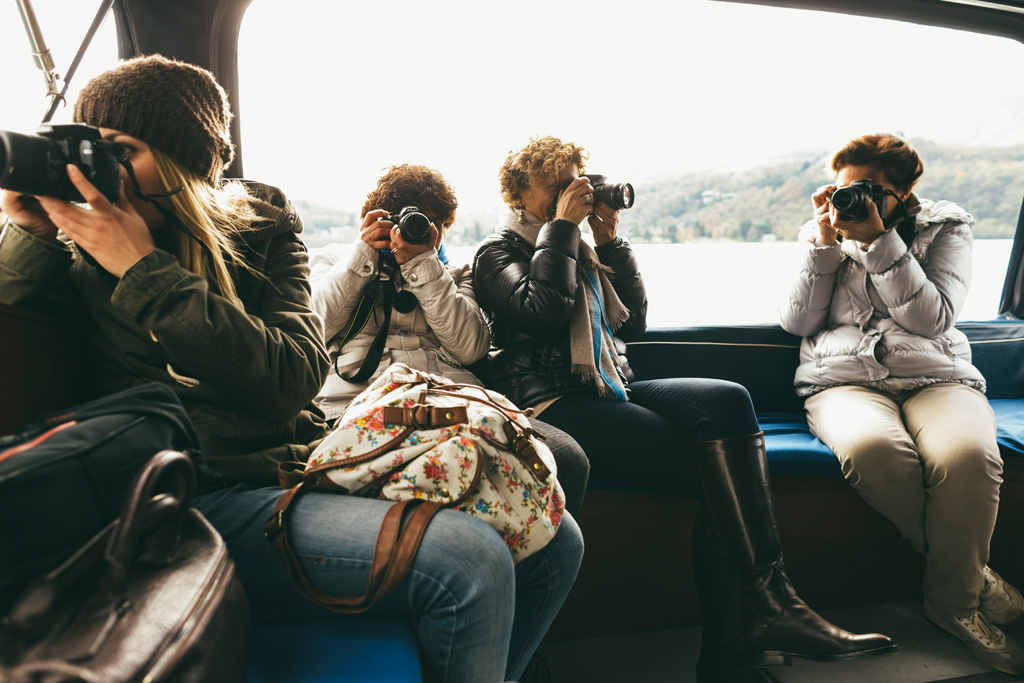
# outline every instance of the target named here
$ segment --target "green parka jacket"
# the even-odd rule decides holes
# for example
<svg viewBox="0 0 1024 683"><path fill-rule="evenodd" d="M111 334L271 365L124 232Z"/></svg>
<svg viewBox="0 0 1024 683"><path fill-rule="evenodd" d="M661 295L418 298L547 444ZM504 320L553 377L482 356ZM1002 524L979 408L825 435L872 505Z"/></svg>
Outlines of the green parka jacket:
<svg viewBox="0 0 1024 683"><path fill-rule="evenodd" d="M0 237L0 302L48 311L80 320L93 352L87 373L100 395L153 381L169 385L182 400L199 434L207 467L215 474L202 483L203 490L238 481L275 485L278 462L304 459L328 431L321 411L311 402L324 382L328 364L320 318L311 310L307 251L298 236L303 224L292 206L278 189L256 183L246 183L258 213L265 218L243 236L243 254L257 274L236 268L234 281L245 312L223 298L209 282L185 269L171 253L158 247L128 270L120 280L85 258L73 244L55 245L43 242L9 222Z"/></svg>

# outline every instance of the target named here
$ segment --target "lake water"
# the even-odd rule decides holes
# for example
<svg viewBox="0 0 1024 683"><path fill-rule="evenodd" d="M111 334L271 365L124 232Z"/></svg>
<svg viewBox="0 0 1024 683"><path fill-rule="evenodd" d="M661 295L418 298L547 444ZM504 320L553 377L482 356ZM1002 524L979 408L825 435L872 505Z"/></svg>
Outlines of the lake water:
<svg viewBox="0 0 1024 683"><path fill-rule="evenodd" d="M801 245L795 242L749 243L638 244L633 246L646 284L649 301L648 327L660 327L778 323L777 306L787 295L801 258ZM1012 242L1007 240L977 240L974 244L974 274L969 294L959 320L988 320L996 316ZM457 263L472 259L475 247L448 247L450 258Z"/></svg>

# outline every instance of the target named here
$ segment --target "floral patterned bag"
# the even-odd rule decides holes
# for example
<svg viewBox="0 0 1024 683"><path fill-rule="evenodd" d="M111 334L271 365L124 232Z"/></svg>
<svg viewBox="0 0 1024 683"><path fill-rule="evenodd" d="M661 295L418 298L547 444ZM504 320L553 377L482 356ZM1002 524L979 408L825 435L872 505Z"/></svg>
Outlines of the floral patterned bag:
<svg viewBox="0 0 1024 683"><path fill-rule="evenodd" d="M267 534L286 563L299 587L317 591L300 576L297 559L287 546L284 515L294 496L305 488L407 502L391 509L396 519L385 520L374 557L404 556L410 567L416 547L397 553L394 546L413 543L395 536L415 526L416 544L433 512L446 506L479 517L493 526L504 539L516 563L545 546L557 532L564 510L564 494L557 480L555 461L549 449L531 428L525 411L518 409L505 396L476 385L455 384L445 378L394 363L352 401L333 429L305 463L281 464L281 486L287 489L267 526ZM371 569L371 584L366 595L355 600L359 606L326 604L323 594L310 598L337 611L362 611L398 583L408 567L381 566ZM412 518L398 531L401 508L408 504L419 505Z"/></svg>

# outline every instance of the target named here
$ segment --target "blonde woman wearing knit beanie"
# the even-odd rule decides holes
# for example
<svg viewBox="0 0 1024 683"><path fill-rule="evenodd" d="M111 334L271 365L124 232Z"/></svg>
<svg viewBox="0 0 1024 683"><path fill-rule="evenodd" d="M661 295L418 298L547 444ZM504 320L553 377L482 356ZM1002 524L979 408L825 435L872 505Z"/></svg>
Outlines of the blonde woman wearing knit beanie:
<svg viewBox="0 0 1024 683"><path fill-rule="evenodd" d="M93 351L91 384L104 394L148 382L164 383L179 395L200 436L205 464L194 504L226 539L257 620L292 619L325 614L298 592L262 532L278 498L277 465L284 461L304 460L328 431L322 412L312 403L329 370L321 320L311 309L307 253L298 235L302 224L291 204L273 187L222 179L234 153L229 132L231 114L225 93L207 70L158 56L129 60L89 81L74 106L75 120L95 127L124 154L120 197L111 203L72 165L66 171L86 204L3 191L0 206L6 215L0 233L0 303L58 310L81 320ZM394 592L377 603L372 612L403 616L414 624L426 680L476 683L505 680L514 624L536 624L559 580L550 567L566 566L582 550L564 533L516 568L501 538L488 524L458 511L444 510L430 522L408 579ZM336 596L364 593L377 533L392 502L313 492L301 498L291 511L290 535L305 572L320 589Z"/></svg>

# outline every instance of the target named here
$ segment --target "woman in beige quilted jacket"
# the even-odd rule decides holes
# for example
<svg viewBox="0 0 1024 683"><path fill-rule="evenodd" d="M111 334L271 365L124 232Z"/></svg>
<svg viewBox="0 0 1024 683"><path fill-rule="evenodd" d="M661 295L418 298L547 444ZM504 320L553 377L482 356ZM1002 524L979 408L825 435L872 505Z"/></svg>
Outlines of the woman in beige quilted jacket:
<svg viewBox="0 0 1024 683"><path fill-rule="evenodd" d="M352 245L333 243L318 250L311 257L311 284L314 309L323 319L332 366L317 401L329 419L336 419L350 401L394 361L442 376L459 383L482 384L473 371L481 369L477 363L489 353L490 331L475 297L471 266L449 263L442 243L454 224L458 201L451 187L439 172L424 165L403 164L388 168L364 202L359 236ZM531 419L532 427L543 435L556 460L559 480L566 494L566 509L575 516L580 511L589 475L589 461L580 446L567 434L540 420ZM383 268L397 286L383 348L374 368L367 368L365 381L346 381L363 366L371 345L385 321L378 305L360 331L346 338L355 310ZM394 220L407 207L413 207L431 222L425 239L409 241Z"/></svg>
<svg viewBox="0 0 1024 683"><path fill-rule="evenodd" d="M806 254L790 296L780 310L782 328L804 338L795 380L812 432L838 456L847 479L865 500L895 523L914 549L925 557L924 614L930 621L963 641L979 661L1002 672L1024 674L1024 651L994 625L1012 622L1024 612L1022 595L987 566L989 545L996 519L1002 470L993 412L984 396L985 380L971 362L971 351L965 335L954 327L971 282L973 217L951 202L922 200L912 191L923 171L923 162L910 144L895 135L866 135L846 143L830 160L836 182L817 189L812 198L816 216L800 231Z"/></svg>

